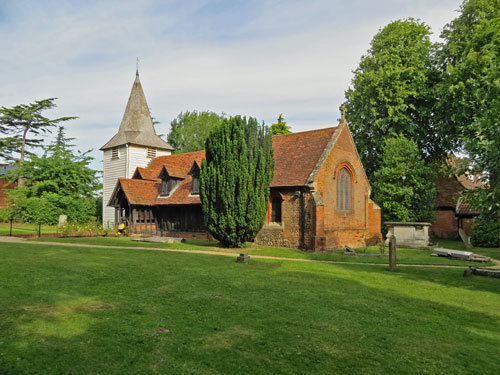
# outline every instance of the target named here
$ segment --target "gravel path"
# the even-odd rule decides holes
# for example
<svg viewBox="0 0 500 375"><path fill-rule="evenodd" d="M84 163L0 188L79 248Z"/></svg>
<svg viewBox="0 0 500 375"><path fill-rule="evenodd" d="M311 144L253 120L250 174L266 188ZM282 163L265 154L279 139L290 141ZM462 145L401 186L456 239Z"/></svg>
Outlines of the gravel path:
<svg viewBox="0 0 500 375"><path fill-rule="evenodd" d="M216 255L236 257L238 254L226 252L203 250L193 250L171 249L148 247L140 247L136 246L132 247L120 246L95 245L85 244L70 243L39 241L28 241L23 238L0 236L0 242L31 244L61 246L65 246L85 248L121 249L134 250L146 250L196 254ZM389 265L385 264L362 262L330 261L278 257L252 254L250 257L256 259L265 259L294 261L333 264L366 265L387 267ZM446 265L407 264L398 264L397 267L416 267L439 268L463 268L468 266ZM493 259L492 260L496 265L488 268L500 269L500 261Z"/></svg>

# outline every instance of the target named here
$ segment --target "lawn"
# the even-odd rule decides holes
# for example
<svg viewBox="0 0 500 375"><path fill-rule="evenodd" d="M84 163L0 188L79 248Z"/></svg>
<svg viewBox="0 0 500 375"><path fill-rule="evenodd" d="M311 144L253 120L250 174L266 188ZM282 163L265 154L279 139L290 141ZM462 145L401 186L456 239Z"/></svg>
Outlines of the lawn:
<svg viewBox="0 0 500 375"><path fill-rule="evenodd" d="M395 273L388 272L385 267L253 259L247 264L236 263L232 257L141 250L85 248L31 244L2 243L0 249L0 374L323 374L495 374L499 373L498 350L500 343L500 280L483 277L462 278L463 269L402 267Z"/></svg>
<svg viewBox="0 0 500 375"><path fill-rule="evenodd" d="M12 234L38 234L39 227L38 224L18 223L13 223ZM53 226L45 225L41 225L41 233L57 233L57 225ZM10 223L0 223L0 235L10 234Z"/></svg>
<svg viewBox="0 0 500 375"><path fill-rule="evenodd" d="M273 257L317 260L384 264L388 264L388 257L368 257L344 255L344 250L329 252L320 252L313 253L292 249L268 247L250 244L245 249L230 249L217 246L217 243L209 241L187 240L186 243L176 243L172 244L164 243L153 243L132 241L130 237L79 237L75 238L52 238L32 239L36 241L91 244L95 245L137 247L150 247L167 249L200 250L219 252L230 252L237 254L243 251L247 252L251 255L273 256ZM474 265L478 265L479 263L436 257L432 257L430 251L414 249L397 248L398 264L446 265L457 265L461 266ZM490 256L496 259L500 259L500 249L483 249L477 248L472 251ZM365 249L357 249L357 253L379 253L380 251L376 245ZM460 243L451 241L446 244L452 244L456 246L451 248L460 248ZM488 267L494 264L492 263L480 264ZM385 253L388 254L388 248L385 248Z"/></svg>

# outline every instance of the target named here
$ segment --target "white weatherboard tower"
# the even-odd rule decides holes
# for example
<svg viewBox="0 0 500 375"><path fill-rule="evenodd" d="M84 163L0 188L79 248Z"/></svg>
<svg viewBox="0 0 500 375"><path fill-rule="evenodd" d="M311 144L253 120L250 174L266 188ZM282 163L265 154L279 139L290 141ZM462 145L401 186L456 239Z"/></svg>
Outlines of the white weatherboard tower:
<svg viewBox="0 0 500 375"><path fill-rule="evenodd" d="M139 74L137 69L136 76L124 114L117 134L100 149L104 152L103 161L103 227L112 227L116 224L115 219L115 208L107 206L119 178L131 178L137 167L147 167L153 158L159 156L170 155L173 148L156 134L149 110L139 78Z"/></svg>

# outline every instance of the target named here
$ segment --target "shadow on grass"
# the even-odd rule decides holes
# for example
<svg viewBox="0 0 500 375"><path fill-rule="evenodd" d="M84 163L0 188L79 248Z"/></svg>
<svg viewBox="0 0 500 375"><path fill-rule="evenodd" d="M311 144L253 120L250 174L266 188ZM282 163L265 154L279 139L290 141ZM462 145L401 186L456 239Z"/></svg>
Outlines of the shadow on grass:
<svg viewBox="0 0 500 375"><path fill-rule="evenodd" d="M368 374L405 373L494 373L496 364L495 356L500 340L498 328L500 302L479 294L478 298L451 288L467 290L466 285L453 282L456 270L402 269L397 273L390 273L374 267L253 260L247 264L238 264L231 258L187 254L106 250L105 257L100 249L65 248L47 249L42 246L9 244L2 252L0 301L0 373L17 374L39 373L84 374L95 373L118 374L157 373L191 374L196 373L301 374L364 373ZM429 273L439 281L428 285ZM458 302L450 292L462 297ZM488 292L495 291L490 282Z"/></svg>

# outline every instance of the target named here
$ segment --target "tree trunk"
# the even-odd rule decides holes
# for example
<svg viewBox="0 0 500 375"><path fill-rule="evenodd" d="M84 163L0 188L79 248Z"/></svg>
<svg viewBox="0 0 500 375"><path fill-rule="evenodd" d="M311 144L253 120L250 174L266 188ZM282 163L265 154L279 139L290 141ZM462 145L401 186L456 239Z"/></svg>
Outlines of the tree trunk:
<svg viewBox="0 0 500 375"><path fill-rule="evenodd" d="M25 156L25 149L26 137L30 127L26 127L23 133L22 143L21 145L20 158L19 163L21 168L21 170L23 165ZM25 186L25 179L22 173L23 172L21 172L18 177L18 187L22 187Z"/></svg>

